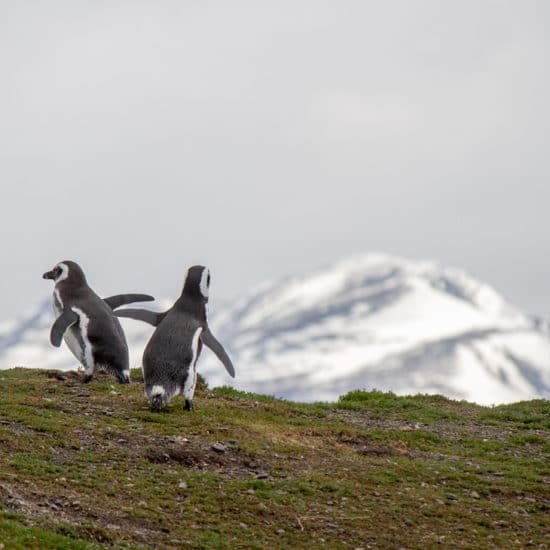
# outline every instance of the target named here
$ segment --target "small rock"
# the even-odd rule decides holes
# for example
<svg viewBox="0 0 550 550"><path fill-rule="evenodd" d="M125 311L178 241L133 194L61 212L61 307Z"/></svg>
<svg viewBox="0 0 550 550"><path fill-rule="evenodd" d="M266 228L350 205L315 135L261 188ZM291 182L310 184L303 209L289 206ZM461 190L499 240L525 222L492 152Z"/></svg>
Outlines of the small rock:
<svg viewBox="0 0 550 550"><path fill-rule="evenodd" d="M190 441L188 439L182 436L172 436L167 438L168 441L173 443L182 444L187 443Z"/></svg>
<svg viewBox="0 0 550 550"><path fill-rule="evenodd" d="M404 520L404 524L409 527L414 525L414 523L411 519L405 518Z"/></svg>
<svg viewBox="0 0 550 550"><path fill-rule="evenodd" d="M456 495L452 493L445 493L445 497L449 500L453 501L457 501L458 499Z"/></svg>
<svg viewBox="0 0 550 550"><path fill-rule="evenodd" d="M249 489L245 492L247 492L247 494L254 495L255 493L254 489Z"/></svg>
<svg viewBox="0 0 550 550"><path fill-rule="evenodd" d="M283 529L278 529L277 531L276 529L276 534L277 534L281 535L285 533L285 530Z"/></svg>
<svg viewBox="0 0 550 550"><path fill-rule="evenodd" d="M436 498L436 503L440 505L443 505L444 503L444 501L443 500L438 498L437 500Z"/></svg>
<svg viewBox="0 0 550 550"><path fill-rule="evenodd" d="M480 497L479 493L478 493L475 491L471 491L470 495L472 498L479 499Z"/></svg>
<svg viewBox="0 0 550 550"><path fill-rule="evenodd" d="M219 442L216 442L218 443L215 443L211 446L212 450L213 450L220 453L226 452L227 448L226 447L223 443Z"/></svg>
<svg viewBox="0 0 550 550"><path fill-rule="evenodd" d="M239 524L242 529L248 529L248 525L246 523L240 522L240 524Z"/></svg>
<svg viewBox="0 0 550 550"><path fill-rule="evenodd" d="M269 477L268 473L264 472L258 472L255 477L257 478L255 479L267 479Z"/></svg>
<svg viewBox="0 0 550 550"><path fill-rule="evenodd" d="M188 484L184 481L180 481L178 487L181 489L186 489L188 488Z"/></svg>

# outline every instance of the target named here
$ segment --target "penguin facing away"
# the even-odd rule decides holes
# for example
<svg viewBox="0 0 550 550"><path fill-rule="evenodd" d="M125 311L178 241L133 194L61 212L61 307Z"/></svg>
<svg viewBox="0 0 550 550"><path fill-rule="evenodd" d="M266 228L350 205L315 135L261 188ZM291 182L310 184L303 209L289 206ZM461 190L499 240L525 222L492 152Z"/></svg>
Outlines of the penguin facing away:
<svg viewBox="0 0 550 550"><path fill-rule="evenodd" d="M145 392L154 410L160 410L166 406L174 396L180 394L185 398L185 410L192 410L197 373L196 366L203 344L210 348L221 361L230 375L235 377L235 371L232 363L223 347L216 339L208 327L206 309L209 294L210 274L206 267L198 266L189 267L181 296L167 312L158 313L141 309L123 309L115 312L116 316L129 318L143 321L156 327L143 353L143 372L145 384Z"/></svg>
<svg viewBox="0 0 550 550"><path fill-rule="evenodd" d="M88 286L84 272L76 262L64 261L59 263L50 271L43 274L43 278L53 280L55 284L53 295L53 307L56 318L50 332L50 341L55 347L59 347L63 338L71 352L83 366L85 370L84 382L90 382L95 372L104 371L115 376L120 383L129 383L129 356L127 342L119 320L112 314L115 308L134 302L155 300L152 296L141 294L121 294L102 299Z"/></svg>

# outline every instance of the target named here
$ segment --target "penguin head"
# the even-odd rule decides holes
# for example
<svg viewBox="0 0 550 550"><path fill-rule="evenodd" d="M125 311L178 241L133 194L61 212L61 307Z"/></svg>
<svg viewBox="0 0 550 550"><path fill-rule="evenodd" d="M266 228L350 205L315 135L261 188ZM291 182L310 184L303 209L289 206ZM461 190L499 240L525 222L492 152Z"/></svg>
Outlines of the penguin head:
<svg viewBox="0 0 550 550"><path fill-rule="evenodd" d="M70 282L74 284L86 284L86 279L83 271L79 265L75 262L67 260L68 261L62 261L55 265L53 269L43 274L43 279L52 279L56 285L64 281Z"/></svg>
<svg viewBox="0 0 550 550"><path fill-rule="evenodd" d="M182 294L188 295L201 298L206 302L208 302L210 282L210 273L209 269L203 266L197 265L189 268L187 274Z"/></svg>

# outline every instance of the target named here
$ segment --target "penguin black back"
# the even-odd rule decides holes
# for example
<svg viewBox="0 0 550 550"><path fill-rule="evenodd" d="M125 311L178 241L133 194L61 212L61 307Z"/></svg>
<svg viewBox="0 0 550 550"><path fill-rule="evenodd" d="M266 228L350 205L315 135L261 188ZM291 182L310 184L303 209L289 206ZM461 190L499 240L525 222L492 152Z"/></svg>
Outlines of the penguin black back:
<svg viewBox="0 0 550 550"><path fill-rule="evenodd" d="M154 409L162 409L174 395L180 394L184 396L187 409L193 409L193 398L196 382L196 365L203 343L211 348L221 360L231 376L234 376L234 367L222 346L214 337L208 327L206 309L209 297L210 273L206 267L197 265L188 269L181 296L167 312L159 313L136 309L118 310L115 315L144 321L157 327L145 349L143 359L143 369L146 393Z"/></svg>

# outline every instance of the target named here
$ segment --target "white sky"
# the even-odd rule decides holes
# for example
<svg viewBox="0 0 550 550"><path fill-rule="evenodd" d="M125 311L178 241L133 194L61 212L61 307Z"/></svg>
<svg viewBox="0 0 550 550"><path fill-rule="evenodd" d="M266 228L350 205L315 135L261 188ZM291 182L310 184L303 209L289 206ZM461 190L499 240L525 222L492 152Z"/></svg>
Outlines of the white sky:
<svg viewBox="0 0 550 550"><path fill-rule="evenodd" d="M550 316L550 180L550 82L549 78L550 2L527 0L234 1L58 1L0 0L0 225L2 248L0 319L12 317L50 295L53 286L39 277L60 259L76 259L86 270L91 285L102 295L140 290L162 297L177 297L188 265L207 264L213 272L213 301L238 297L263 280L314 268L350 254L375 250L417 258L430 258L463 268L487 282L526 311Z"/></svg>

